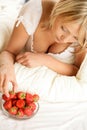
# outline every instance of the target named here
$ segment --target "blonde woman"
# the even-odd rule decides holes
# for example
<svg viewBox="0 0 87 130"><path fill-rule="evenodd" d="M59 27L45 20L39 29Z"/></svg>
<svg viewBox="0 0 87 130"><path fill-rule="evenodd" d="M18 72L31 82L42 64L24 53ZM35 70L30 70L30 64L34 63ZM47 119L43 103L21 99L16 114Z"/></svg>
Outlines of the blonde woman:
<svg viewBox="0 0 87 130"><path fill-rule="evenodd" d="M51 1L46 1L36 0L35 4L35 0L31 0L25 4L21 10L14 27L13 32L9 41L9 42L5 48L0 55L0 91L8 95L8 83L11 82L13 86L14 91L15 90L17 86L16 77L14 71L14 63L15 61L27 67L33 67L42 66L44 65L60 74L71 76L76 75L76 74L85 55L86 51L85 46L86 48L86 42L87 36L86 38L87 18L87 0L60 0L62 1L56 3ZM78 53L74 51L78 49L76 48L80 48L81 52ZM22 52L23 48L25 48L26 52Z"/></svg>

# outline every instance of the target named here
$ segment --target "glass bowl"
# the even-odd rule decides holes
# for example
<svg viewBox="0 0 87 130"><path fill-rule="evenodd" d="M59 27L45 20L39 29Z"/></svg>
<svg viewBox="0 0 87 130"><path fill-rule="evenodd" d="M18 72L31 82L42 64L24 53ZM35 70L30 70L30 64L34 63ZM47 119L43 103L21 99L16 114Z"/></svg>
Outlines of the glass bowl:
<svg viewBox="0 0 87 130"><path fill-rule="evenodd" d="M29 119L36 115L37 111L38 113L39 107L39 103L37 102L35 102L36 108L33 112L32 115L29 116L25 115L22 117L21 117L17 115L10 114L4 107L3 104L6 102L2 99L1 105L3 113L8 117L20 120Z"/></svg>

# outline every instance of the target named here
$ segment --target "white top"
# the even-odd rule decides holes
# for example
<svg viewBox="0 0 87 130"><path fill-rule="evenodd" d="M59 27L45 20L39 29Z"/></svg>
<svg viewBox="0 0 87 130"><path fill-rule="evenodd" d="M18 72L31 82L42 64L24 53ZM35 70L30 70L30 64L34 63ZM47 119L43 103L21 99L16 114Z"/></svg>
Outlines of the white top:
<svg viewBox="0 0 87 130"><path fill-rule="evenodd" d="M30 36L28 41L26 45L26 47L27 49L25 50L35 52L34 48L33 47L33 35L39 23L42 13L42 4L41 0L30 0L25 4L24 5L21 10L19 14L19 17L17 19L18 23L17 21L16 27L18 27L21 22L22 22L22 23L24 26L26 31L29 35ZM72 45L70 46L63 52L59 54L55 54L49 53L48 54L54 57L55 57L55 58L67 63L72 64L74 63L74 54L71 52L74 52L74 48Z"/></svg>

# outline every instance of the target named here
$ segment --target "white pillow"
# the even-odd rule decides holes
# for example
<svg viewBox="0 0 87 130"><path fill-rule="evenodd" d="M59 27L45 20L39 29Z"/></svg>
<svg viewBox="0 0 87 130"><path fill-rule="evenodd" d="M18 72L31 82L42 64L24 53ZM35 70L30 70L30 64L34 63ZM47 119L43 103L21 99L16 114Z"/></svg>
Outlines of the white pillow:
<svg viewBox="0 0 87 130"><path fill-rule="evenodd" d="M58 74L55 72L51 70L44 66L40 66L35 68L28 68L24 66L17 63L15 65L15 71L18 84L18 91L20 90L38 93L40 95L41 99L46 101L53 102L78 102L87 101L87 78L86 80L87 74L87 67L85 67L87 64L87 54L84 60L76 77L74 76L65 76Z"/></svg>
<svg viewBox="0 0 87 130"><path fill-rule="evenodd" d="M17 1L9 0L5 1L5 2L2 0L0 0L0 51L3 49L5 44L9 42L8 41L10 37L14 24L17 17L22 6L22 3L20 3L16 0Z"/></svg>
<svg viewBox="0 0 87 130"><path fill-rule="evenodd" d="M79 80L83 82L87 82L87 53L84 60L85 61L83 61L79 70L76 76Z"/></svg>
<svg viewBox="0 0 87 130"><path fill-rule="evenodd" d="M6 6L5 7L16 5L21 5L25 3L25 0L4 0L6 1L0 0L0 6L4 6L2 7Z"/></svg>

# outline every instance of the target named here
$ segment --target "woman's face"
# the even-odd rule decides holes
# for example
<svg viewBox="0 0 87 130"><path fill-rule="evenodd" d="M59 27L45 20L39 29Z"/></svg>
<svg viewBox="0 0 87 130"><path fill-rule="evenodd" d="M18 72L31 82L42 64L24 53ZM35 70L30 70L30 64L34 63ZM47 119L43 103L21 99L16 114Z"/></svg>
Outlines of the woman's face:
<svg viewBox="0 0 87 130"><path fill-rule="evenodd" d="M69 43L78 42L78 34L80 27L80 23L75 22L65 23L60 20L56 20L56 21L53 27L52 31L55 41L55 42L60 43L66 43L71 42Z"/></svg>

